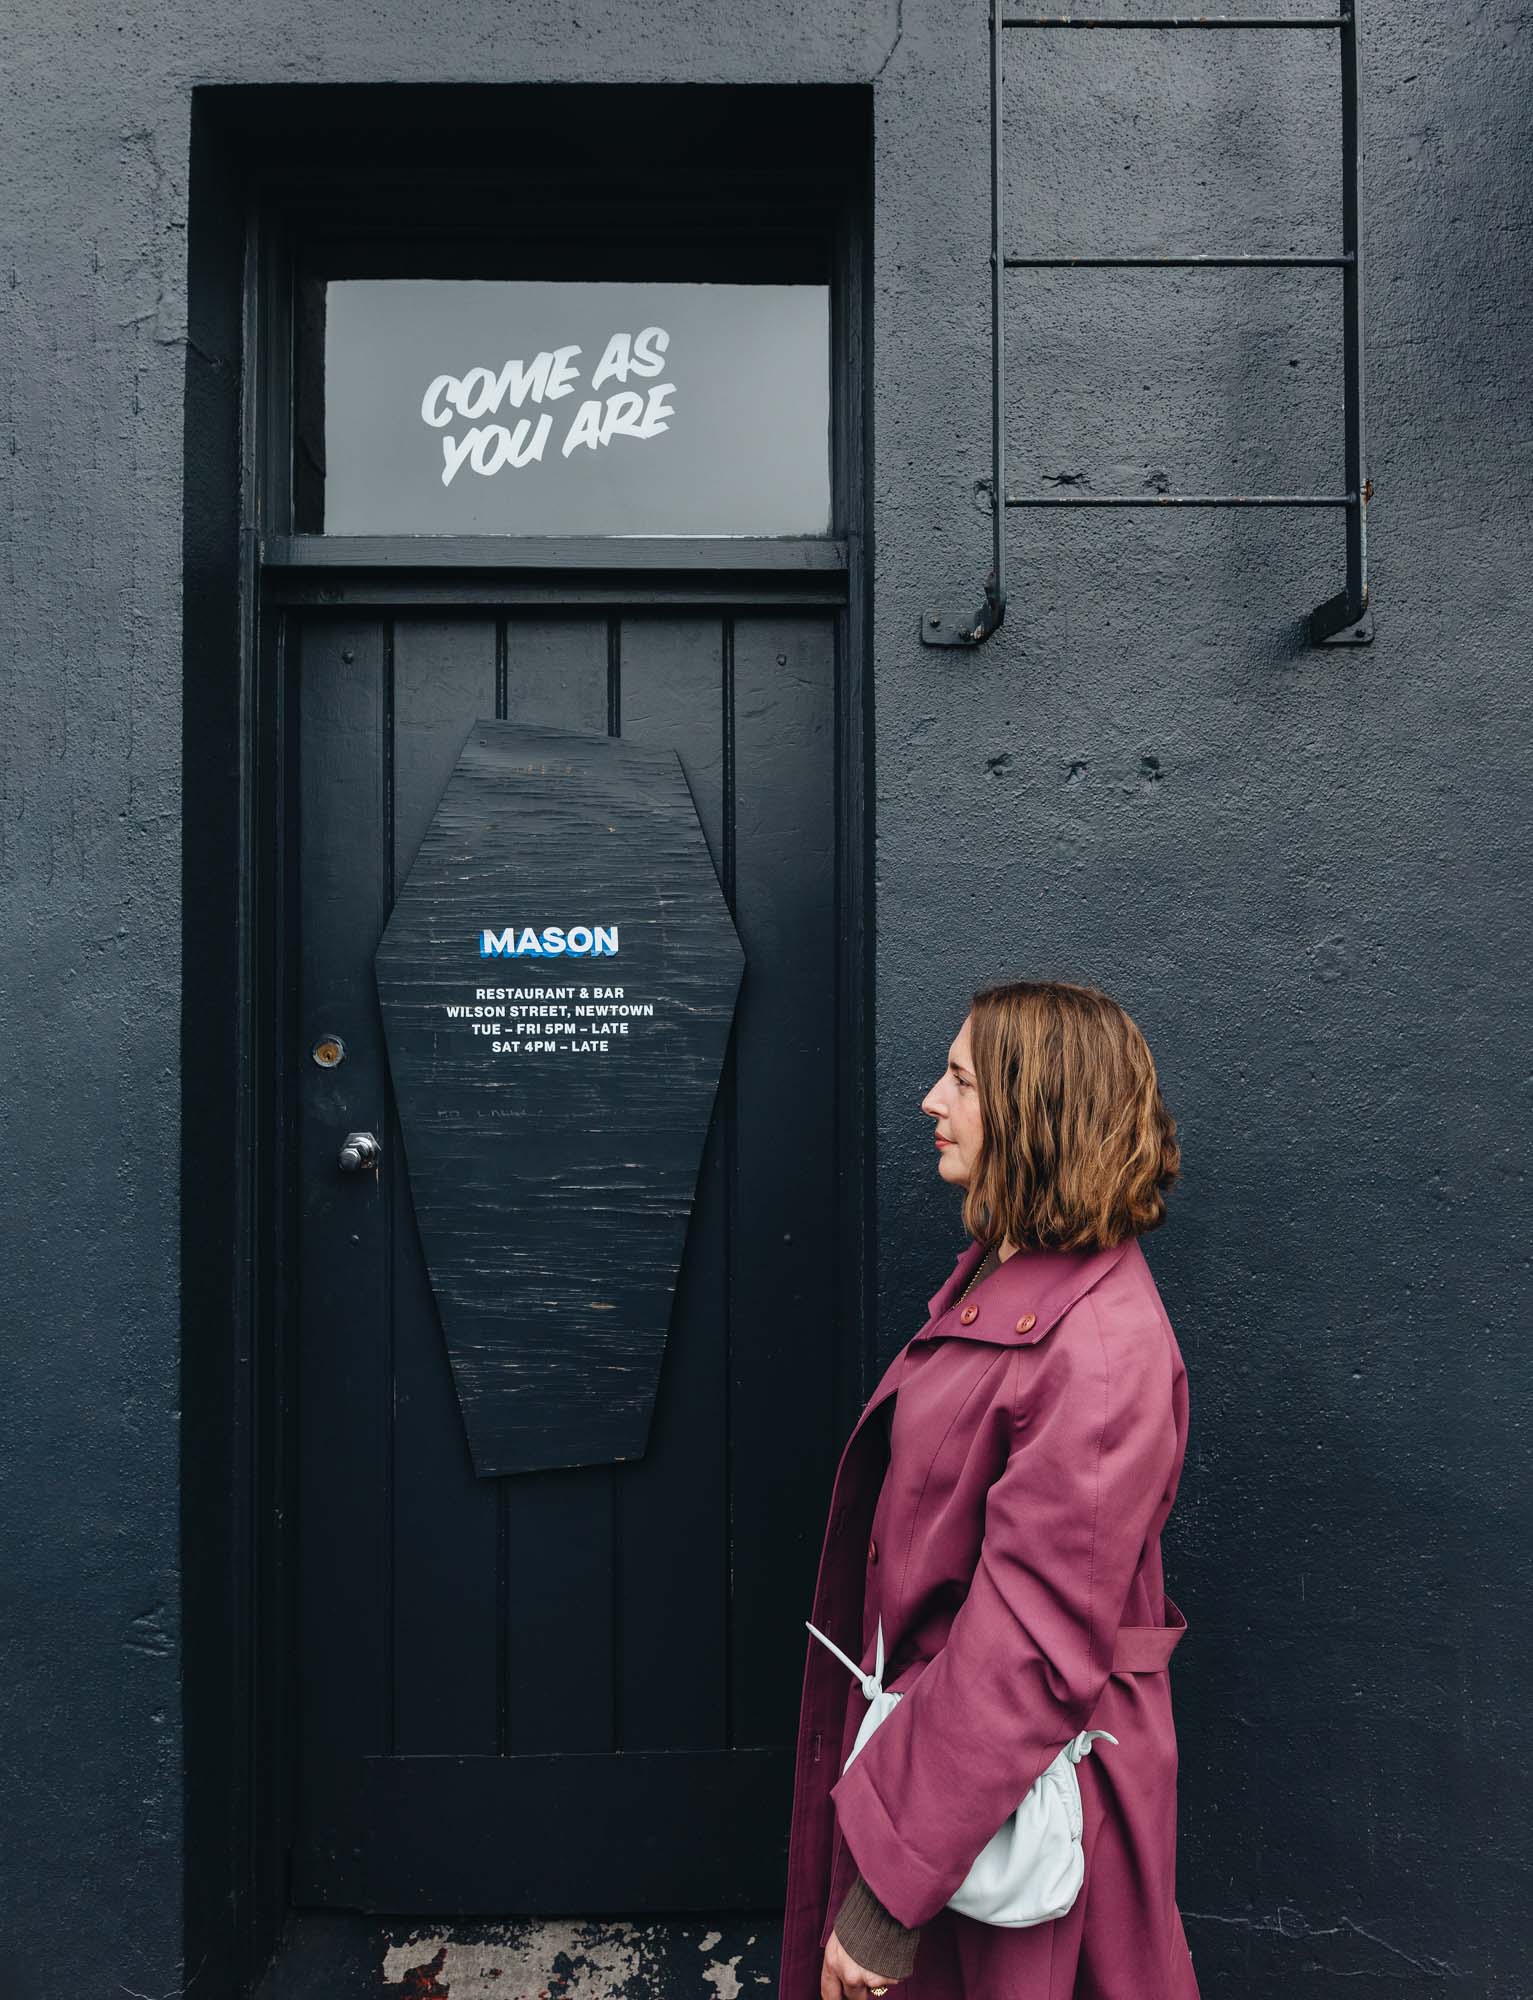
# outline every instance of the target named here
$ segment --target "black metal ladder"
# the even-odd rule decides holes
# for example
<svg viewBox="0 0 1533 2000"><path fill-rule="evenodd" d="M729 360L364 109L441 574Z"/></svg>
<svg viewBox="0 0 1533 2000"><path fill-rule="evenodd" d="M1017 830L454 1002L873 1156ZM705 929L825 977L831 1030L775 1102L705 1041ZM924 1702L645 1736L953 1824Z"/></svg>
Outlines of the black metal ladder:
<svg viewBox="0 0 1533 2000"><path fill-rule="evenodd" d="M923 616L921 638L931 646L974 647L988 639L1004 620L1007 598L1004 521L1007 509L1050 507L1267 507L1324 508L1344 511L1346 534L1346 577L1343 589L1309 613L1305 629L1310 645L1366 645L1373 637L1367 573L1366 510L1371 491L1364 465L1362 280L1359 220L1360 132L1356 0L1350 0L1338 15L1277 18L1209 16L1119 18L1004 14L998 4L990 19L991 163L992 472L989 487L992 528L992 565L977 612L962 618L929 609ZM1255 495L1209 494L1015 495L1006 490L1003 385L1005 272L1020 269L1135 268L1339 268L1343 273L1345 491L1340 493ZM1022 28L1112 30L1321 30L1339 34L1342 94L1342 249L1339 255L1019 256L1005 254L1002 233L1003 91L1003 31Z"/></svg>

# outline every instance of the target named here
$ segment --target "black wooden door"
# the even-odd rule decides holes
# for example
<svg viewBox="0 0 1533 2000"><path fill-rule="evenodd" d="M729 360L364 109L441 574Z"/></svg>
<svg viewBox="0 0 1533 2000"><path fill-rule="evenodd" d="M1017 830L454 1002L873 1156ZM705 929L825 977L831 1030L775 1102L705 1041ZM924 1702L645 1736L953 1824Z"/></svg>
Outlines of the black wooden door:
<svg viewBox="0 0 1533 2000"><path fill-rule="evenodd" d="M594 613L294 611L289 620L292 1016L287 1098L293 1107L290 1420L297 1576L291 1657L297 1721L293 1900L378 1910L541 1914L767 1907L781 1899L803 1636L837 1435L837 1219L850 1163L844 1113L858 1052L843 1045L838 784L838 612L647 611L638 606ZM389 1089L371 967L381 930L471 722L488 715L622 735L679 752L747 959L730 1048L707 1142L647 1455L630 1463L483 1479L474 1475L417 1235ZM385 1141L381 1174L339 1172L341 1140L361 1128ZM327 1035L345 1043L345 1061L322 1069L310 1052Z"/></svg>

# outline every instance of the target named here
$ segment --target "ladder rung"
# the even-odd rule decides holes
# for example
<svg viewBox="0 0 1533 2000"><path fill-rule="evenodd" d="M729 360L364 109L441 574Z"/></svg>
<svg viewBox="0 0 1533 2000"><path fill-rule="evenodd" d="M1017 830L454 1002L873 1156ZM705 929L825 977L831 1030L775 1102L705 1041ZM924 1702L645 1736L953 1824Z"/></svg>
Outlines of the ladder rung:
<svg viewBox="0 0 1533 2000"><path fill-rule="evenodd" d="M1048 508L1052 507L1245 507L1355 508L1359 503L1357 494L1333 495L1061 495L1026 497L1007 494L1006 507Z"/></svg>
<svg viewBox="0 0 1533 2000"><path fill-rule="evenodd" d="M1002 16L1002 28L1063 28L1157 30L1174 29L1332 29L1353 27L1353 17L1349 12L1337 15L1276 18L1216 16L1192 16L1148 18L1063 16Z"/></svg>
<svg viewBox="0 0 1533 2000"><path fill-rule="evenodd" d="M1331 255L1280 255L1276 254L1180 255L1005 256L1002 263L1008 269L1098 268L1346 268L1356 263L1355 256L1349 252Z"/></svg>

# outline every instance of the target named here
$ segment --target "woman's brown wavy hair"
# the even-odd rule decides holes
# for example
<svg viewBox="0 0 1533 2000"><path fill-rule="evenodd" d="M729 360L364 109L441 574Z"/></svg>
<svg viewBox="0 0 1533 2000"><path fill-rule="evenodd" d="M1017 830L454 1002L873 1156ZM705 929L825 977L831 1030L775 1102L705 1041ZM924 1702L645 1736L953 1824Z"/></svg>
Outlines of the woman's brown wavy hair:
<svg viewBox="0 0 1533 2000"><path fill-rule="evenodd" d="M1160 1225L1166 1215L1165 1192L1177 1176L1180 1160L1175 1124L1162 1100L1155 1065L1141 1031L1123 1008L1095 988L1058 982L1017 981L987 986L972 996L970 1038L983 1134L979 1163L969 1179L962 1221L972 1236L992 1246L1007 1238L1019 1248L1105 1248Z"/></svg>

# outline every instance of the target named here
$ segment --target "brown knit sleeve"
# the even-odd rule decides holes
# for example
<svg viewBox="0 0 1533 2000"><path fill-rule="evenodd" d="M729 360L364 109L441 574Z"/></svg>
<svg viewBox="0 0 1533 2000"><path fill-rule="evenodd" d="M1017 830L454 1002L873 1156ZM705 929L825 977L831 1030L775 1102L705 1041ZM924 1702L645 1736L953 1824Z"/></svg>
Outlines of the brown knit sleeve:
<svg viewBox="0 0 1533 2000"><path fill-rule="evenodd" d="M920 1928L902 1926L879 1901L859 1872L842 1902L833 1928L842 1946L852 1958L869 1971L895 1979L905 1979L914 1969Z"/></svg>

